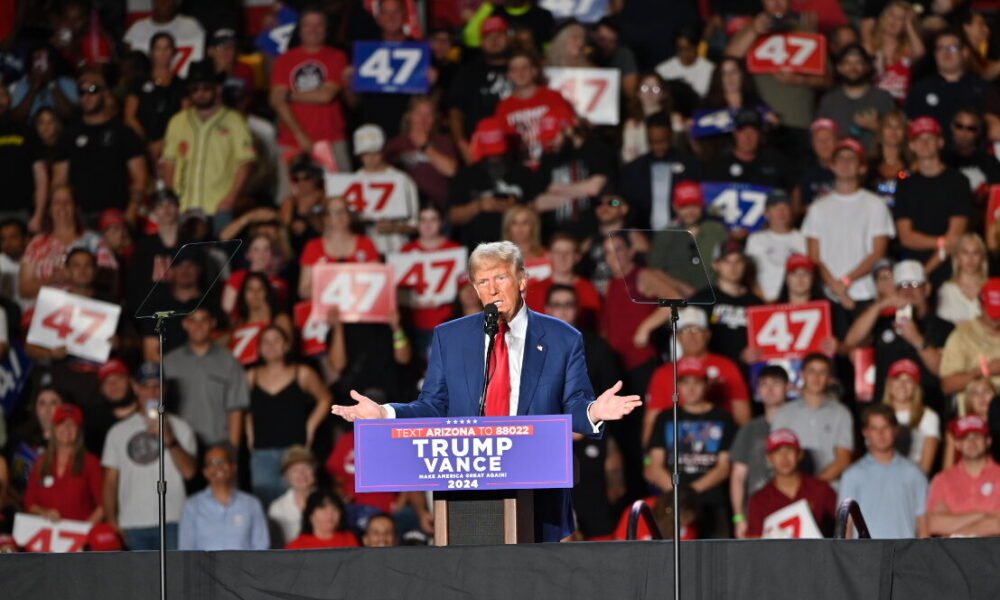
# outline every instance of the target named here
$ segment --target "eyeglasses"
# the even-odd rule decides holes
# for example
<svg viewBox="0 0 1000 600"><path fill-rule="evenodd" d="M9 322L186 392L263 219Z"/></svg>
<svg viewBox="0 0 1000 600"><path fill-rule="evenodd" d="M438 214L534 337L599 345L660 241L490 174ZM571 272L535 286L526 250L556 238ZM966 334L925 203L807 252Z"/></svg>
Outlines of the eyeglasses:
<svg viewBox="0 0 1000 600"><path fill-rule="evenodd" d="M85 95L89 95L96 94L104 90L103 86L96 84L79 84L78 91L81 96Z"/></svg>
<svg viewBox="0 0 1000 600"><path fill-rule="evenodd" d="M935 48L936 52L942 52L955 53L959 52L962 48L960 44L946 44L948 45L938 46Z"/></svg>
<svg viewBox="0 0 1000 600"><path fill-rule="evenodd" d="M966 124L958 122L952 122L952 128L956 130L977 133L979 129L978 124Z"/></svg>
<svg viewBox="0 0 1000 600"><path fill-rule="evenodd" d="M640 86L639 91L642 93L653 93L657 94L661 92L661 87L658 85L644 84Z"/></svg>
<svg viewBox="0 0 1000 600"><path fill-rule="evenodd" d="M622 201L617 198L603 198L599 201L599 205L606 206L610 206L614 208L618 208L622 205Z"/></svg>
<svg viewBox="0 0 1000 600"><path fill-rule="evenodd" d="M908 281L910 282L902 282L897 284L897 287L901 289L918 289L922 287L923 283Z"/></svg>

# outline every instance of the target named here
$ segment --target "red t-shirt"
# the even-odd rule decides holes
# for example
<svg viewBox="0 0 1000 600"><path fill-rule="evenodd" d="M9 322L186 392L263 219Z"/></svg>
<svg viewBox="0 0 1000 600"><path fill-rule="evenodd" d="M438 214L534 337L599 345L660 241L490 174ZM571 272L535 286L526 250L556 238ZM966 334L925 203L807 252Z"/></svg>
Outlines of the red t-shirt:
<svg viewBox="0 0 1000 600"><path fill-rule="evenodd" d="M644 349L634 346L633 339L638 326L658 307L654 304L640 304L633 301L628 289L636 289L639 269L633 269L625 278L613 277L609 282L605 300L606 305L615 307L614 310L604 311L602 322L602 330L609 344L621 358L625 369L631 370L656 357L655 349L647 345Z"/></svg>
<svg viewBox="0 0 1000 600"><path fill-rule="evenodd" d="M731 360L721 355L708 353L703 359L707 369L709 381L708 398L713 404L733 414L733 405L737 402L749 402L749 391L739 367ZM667 410L671 408L673 392L673 363L667 363L657 368L651 379L646 398L648 409Z"/></svg>
<svg viewBox="0 0 1000 600"><path fill-rule="evenodd" d="M283 86L295 92L306 92L320 89L324 83L332 82L339 86L342 82L342 74L348 63L346 55L342 51L328 47L324 47L314 52L309 52L300 47L292 49L281 55L274 62L271 80L272 87ZM339 141L345 139L345 121L339 97L332 102L325 104L316 104L296 102L290 103L290 108L296 119L307 135L314 141ZM282 123L279 126L279 145L297 148L298 144L289 128Z"/></svg>
<svg viewBox="0 0 1000 600"><path fill-rule="evenodd" d="M811 511L818 527L825 536L832 535L836 516L837 494L829 484L812 476L803 474L799 490L795 497L789 498L776 488L773 479L751 497L748 504L748 528L747 535L751 537L760 537L763 533L763 521L773 513L803 498L808 502Z"/></svg>
<svg viewBox="0 0 1000 600"><path fill-rule="evenodd" d="M575 120L574 109L559 92L540 85L533 95L527 98L522 98L512 95L499 102L495 114L503 123L508 135L517 135L526 151L532 164L536 164L543 152L543 145L540 136L540 123L543 117L550 116L568 124Z"/></svg>
<svg viewBox="0 0 1000 600"><path fill-rule="evenodd" d="M333 263L354 263L379 262L380 255L373 241L365 236L359 234L356 238L355 250L347 257L336 257L326 254L322 237L318 237L311 240L304 247L300 260L301 266L312 266L316 264Z"/></svg>
<svg viewBox="0 0 1000 600"><path fill-rule="evenodd" d="M339 438L325 465L327 471L338 484L345 501L372 507L386 513L392 513L397 494L392 492L379 492L355 494L354 431L348 431Z"/></svg>
<svg viewBox="0 0 1000 600"><path fill-rule="evenodd" d="M577 296L577 302L581 317L585 316L595 322L601 311L602 301L600 294L592 283L587 279L580 277L576 277L573 283ZM525 302L531 309L540 312L544 312L547 294L554 283L551 277L540 281L529 281L525 295Z"/></svg>
<svg viewBox="0 0 1000 600"><path fill-rule="evenodd" d="M434 329L438 325L451 319L454 311L452 304L448 303L436 307L410 308L411 322L415 328L426 331ZM404 245L401 250L402 253L453 249L461 246L452 240L446 240L441 246L432 249L424 248L417 239Z"/></svg>
<svg viewBox="0 0 1000 600"><path fill-rule="evenodd" d="M329 538L320 538L312 534L302 534L287 544L284 549L315 549L332 548L355 547L359 546L357 539L350 531L340 531L334 533L333 537Z"/></svg>
<svg viewBox="0 0 1000 600"><path fill-rule="evenodd" d="M73 462L72 459L62 475L53 474L46 477L41 476L42 459L37 460L28 481L23 503L26 508L36 505L46 509L56 509L63 519L86 521L102 501L103 471L99 460L90 453L85 453L82 473L78 475L73 474Z"/></svg>

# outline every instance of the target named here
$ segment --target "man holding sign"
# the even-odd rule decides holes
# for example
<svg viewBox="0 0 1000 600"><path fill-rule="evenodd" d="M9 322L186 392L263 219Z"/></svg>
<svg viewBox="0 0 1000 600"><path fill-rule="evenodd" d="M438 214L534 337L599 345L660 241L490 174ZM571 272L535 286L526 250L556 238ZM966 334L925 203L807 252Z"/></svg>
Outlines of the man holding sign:
<svg viewBox="0 0 1000 600"><path fill-rule="evenodd" d="M479 245L470 257L470 277L481 302L498 313L498 330L491 361L494 372L481 403L488 335L483 335L485 314L479 313L441 325L435 329L427 375L419 398L412 403L380 405L352 389L351 396L358 403L352 406L334 406L332 412L348 420L480 415L480 404L488 416L535 415L567 413L573 415L573 430L586 435L601 436L604 421L619 420L641 405L639 395L619 396L620 381L596 398L589 381L580 333L563 322L527 309L522 298L527 282L523 258L517 247L508 241ZM536 494L535 513L536 538L548 542L565 539L573 530L569 490L553 490Z"/></svg>

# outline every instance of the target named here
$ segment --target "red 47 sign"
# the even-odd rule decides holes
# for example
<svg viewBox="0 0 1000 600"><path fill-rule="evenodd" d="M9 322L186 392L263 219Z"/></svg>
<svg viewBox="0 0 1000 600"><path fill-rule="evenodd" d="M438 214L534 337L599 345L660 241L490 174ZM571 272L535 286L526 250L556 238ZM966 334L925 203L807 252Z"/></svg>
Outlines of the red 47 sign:
<svg viewBox="0 0 1000 600"><path fill-rule="evenodd" d="M299 330L301 342L300 350L304 356L313 356L325 353L327 349L326 339L329 331L329 327L326 317L326 313L322 311L313 311L312 301L305 300L296 304L293 309L293 318L295 327Z"/></svg>
<svg viewBox="0 0 1000 600"><path fill-rule="evenodd" d="M563 68L552 67L544 69L550 87L558 91L574 108L578 115L595 124L617 125L619 121L620 71L616 69L576 68Z"/></svg>
<svg viewBox="0 0 1000 600"><path fill-rule="evenodd" d="M453 302L457 295L457 282L459 275L466 271L467 248L461 247L432 251L416 251L394 254L388 256L388 263L392 266L395 276L395 283L403 292L400 297L402 304L417 308L436 307Z"/></svg>
<svg viewBox="0 0 1000 600"><path fill-rule="evenodd" d="M386 265L368 263L364 264L317 264L313 270L312 314L325 315L331 307L337 307L343 322L356 322L387 323L391 314L396 308L396 299L392 268Z"/></svg>
<svg viewBox="0 0 1000 600"><path fill-rule="evenodd" d="M121 306L72 294L55 288L43 287L38 295L27 338L28 343L50 349L65 348L70 355L97 362L106 362L111 349L110 340L116 330L121 310Z"/></svg>
<svg viewBox="0 0 1000 600"><path fill-rule="evenodd" d="M17 513L14 519L13 536L17 544L29 552L78 552L82 550L86 542L88 534L92 525L88 522L68 520L63 519L57 522L52 522L45 518L25 513Z"/></svg>
<svg viewBox="0 0 1000 600"><path fill-rule="evenodd" d="M758 39L747 55L747 70L755 74L763 74L779 72L789 72L807 75L823 76L826 72L826 39L821 34L791 32L787 33L777 33Z"/></svg>
<svg viewBox="0 0 1000 600"><path fill-rule="evenodd" d="M833 336L829 304L821 301L798 305L755 306L747 309L749 347L759 349L761 353L761 360L800 357L813 352L820 352L823 341Z"/></svg>
<svg viewBox="0 0 1000 600"><path fill-rule="evenodd" d="M363 220L400 219L412 218L416 216L417 199L415 186L410 179L401 173L389 172L372 174L360 172L356 173L326 173L325 188L327 195L343 197L351 207Z"/></svg>
<svg viewBox="0 0 1000 600"><path fill-rule="evenodd" d="M248 323L233 330L229 345L233 355L241 364L248 365L257 361L259 357L259 339L261 332L269 325L265 322Z"/></svg>

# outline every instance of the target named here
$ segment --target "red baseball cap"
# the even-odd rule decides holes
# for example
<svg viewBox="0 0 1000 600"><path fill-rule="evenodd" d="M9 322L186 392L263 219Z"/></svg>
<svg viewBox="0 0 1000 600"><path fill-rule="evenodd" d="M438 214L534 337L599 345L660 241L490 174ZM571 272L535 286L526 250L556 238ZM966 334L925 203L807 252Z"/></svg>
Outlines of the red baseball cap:
<svg viewBox="0 0 1000 600"><path fill-rule="evenodd" d="M127 366L121 360L114 358L99 367L97 374L99 382L102 383L109 377L116 374L122 375L127 377L129 373Z"/></svg>
<svg viewBox="0 0 1000 600"><path fill-rule="evenodd" d="M797 437L793 431L786 428L782 428L771 432L767 437L766 442L766 452L770 453L784 446L792 447L797 450L801 449L800 443Z"/></svg>
<svg viewBox="0 0 1000 600"><path fill-rule="evenodd" d="M865 150L862 144L852 138L845 138L836 144L834 151L834 155L845 148L855 153L861 161L865 160L866 154Z"/></svg>
<svg viewBox="0 0 1000 600"><path fill-rule="evenodd" d="M98 224L98 229L102 232L115 225L123 225L125 222L124 215L120 209L114 208L105 208L100 214Z"/></svg>
<svg viewBox="0 0 1000 600"><path fill-rule="evenodd" d="M502 122L497 117L488 117L481 120L477 125L471 141L473 156L477 159L485 157L504 155L508 149L505 130Z"/></svg>
<svg viewBox="0 0 1000 600"><path fill-rule="evenodd" d="M828 118L819 118L814 120L810 127L810 132L815 132L821 130L831 130L836 135L839 131L835 122Z"/></svg>
<svg viewBox="0 0 1000 600"><path fill-rule="evenodd" d="M686 377L697 377L703 379L707 379L707 370L706 366L702 360L698 358L688 357L682 357L677 364L677 375L679 378Z"/></svg>
<svg viewBox="0 0 1000 600"><path fill-rule="evenodd" d="M795 253L789 256L786 262L785 268L787 274L799 269L806 269L812 272L815 268L815 264L807 255Z"/></svg>
<svg viewBox="0 0 1000 600"><path fill-rule="evenodd" d="M923 116L910 121L908 127L908 135L911 140L925 134L932 134L937 136L941 136L942 132L941 128L937 121L933 118L928 116Z"/></svg>
<svg viewBox="0 0 1000 600"><path fill-rule="evenodd" d="M122 551L124 548L121 540L117 533L111 525L107 523L99 523L92 526L87 538L87 545L90 551Z"/></svg>
<svg viewBox="0 0 1000 600"><path fill-rule="evenodd" d="M989 435L989 430L985 421L980 417L976 415L969 415L967 416L953 420L950 426L950 430L952 434L956 439L960 439L971 433L978 433L984 435Z"/></svg>
<svg viewBox="0 0 1000 600"><path fill-rule="evenodd" d="M991 278L985 283L980 292L980 300L983 310L990 319L996 320L1000 320L1000 278Z"/></svg>
<svg viewBox="0 0 1000 600"><path fill-rule="evenodd" d="M907 375L917 383L919 384L921 379L921 371L919 365L911 359L901 359L893 362L888 371L887 378L894 378L903 375Z"/></svg>
<svg viewBox="0 0 1000 600"><path fill-rule="evenodd" d="M496 15L494 15L489 17L482 23L480 31L481 35L484 36L493 32L501 32L506 33L508 30L508 25L505 19Z"/></svg>
<svg viewBox="0 0 1000 600"><path fill-rule="evenodd" d="M674 186L673 200L675 207L679 208L687 206L703 206L704 200L702 189L699 183L692 181L681 181Z"/></svg>
<svg viewBox="0 0 1000 600"><path fill-rule="evenodd" d="M83 422L83 414L80 408L72 404L63 404L56 408L52 418L52 425L58 425L67 420L73 420L78 426L82 426Z"/></svg>

